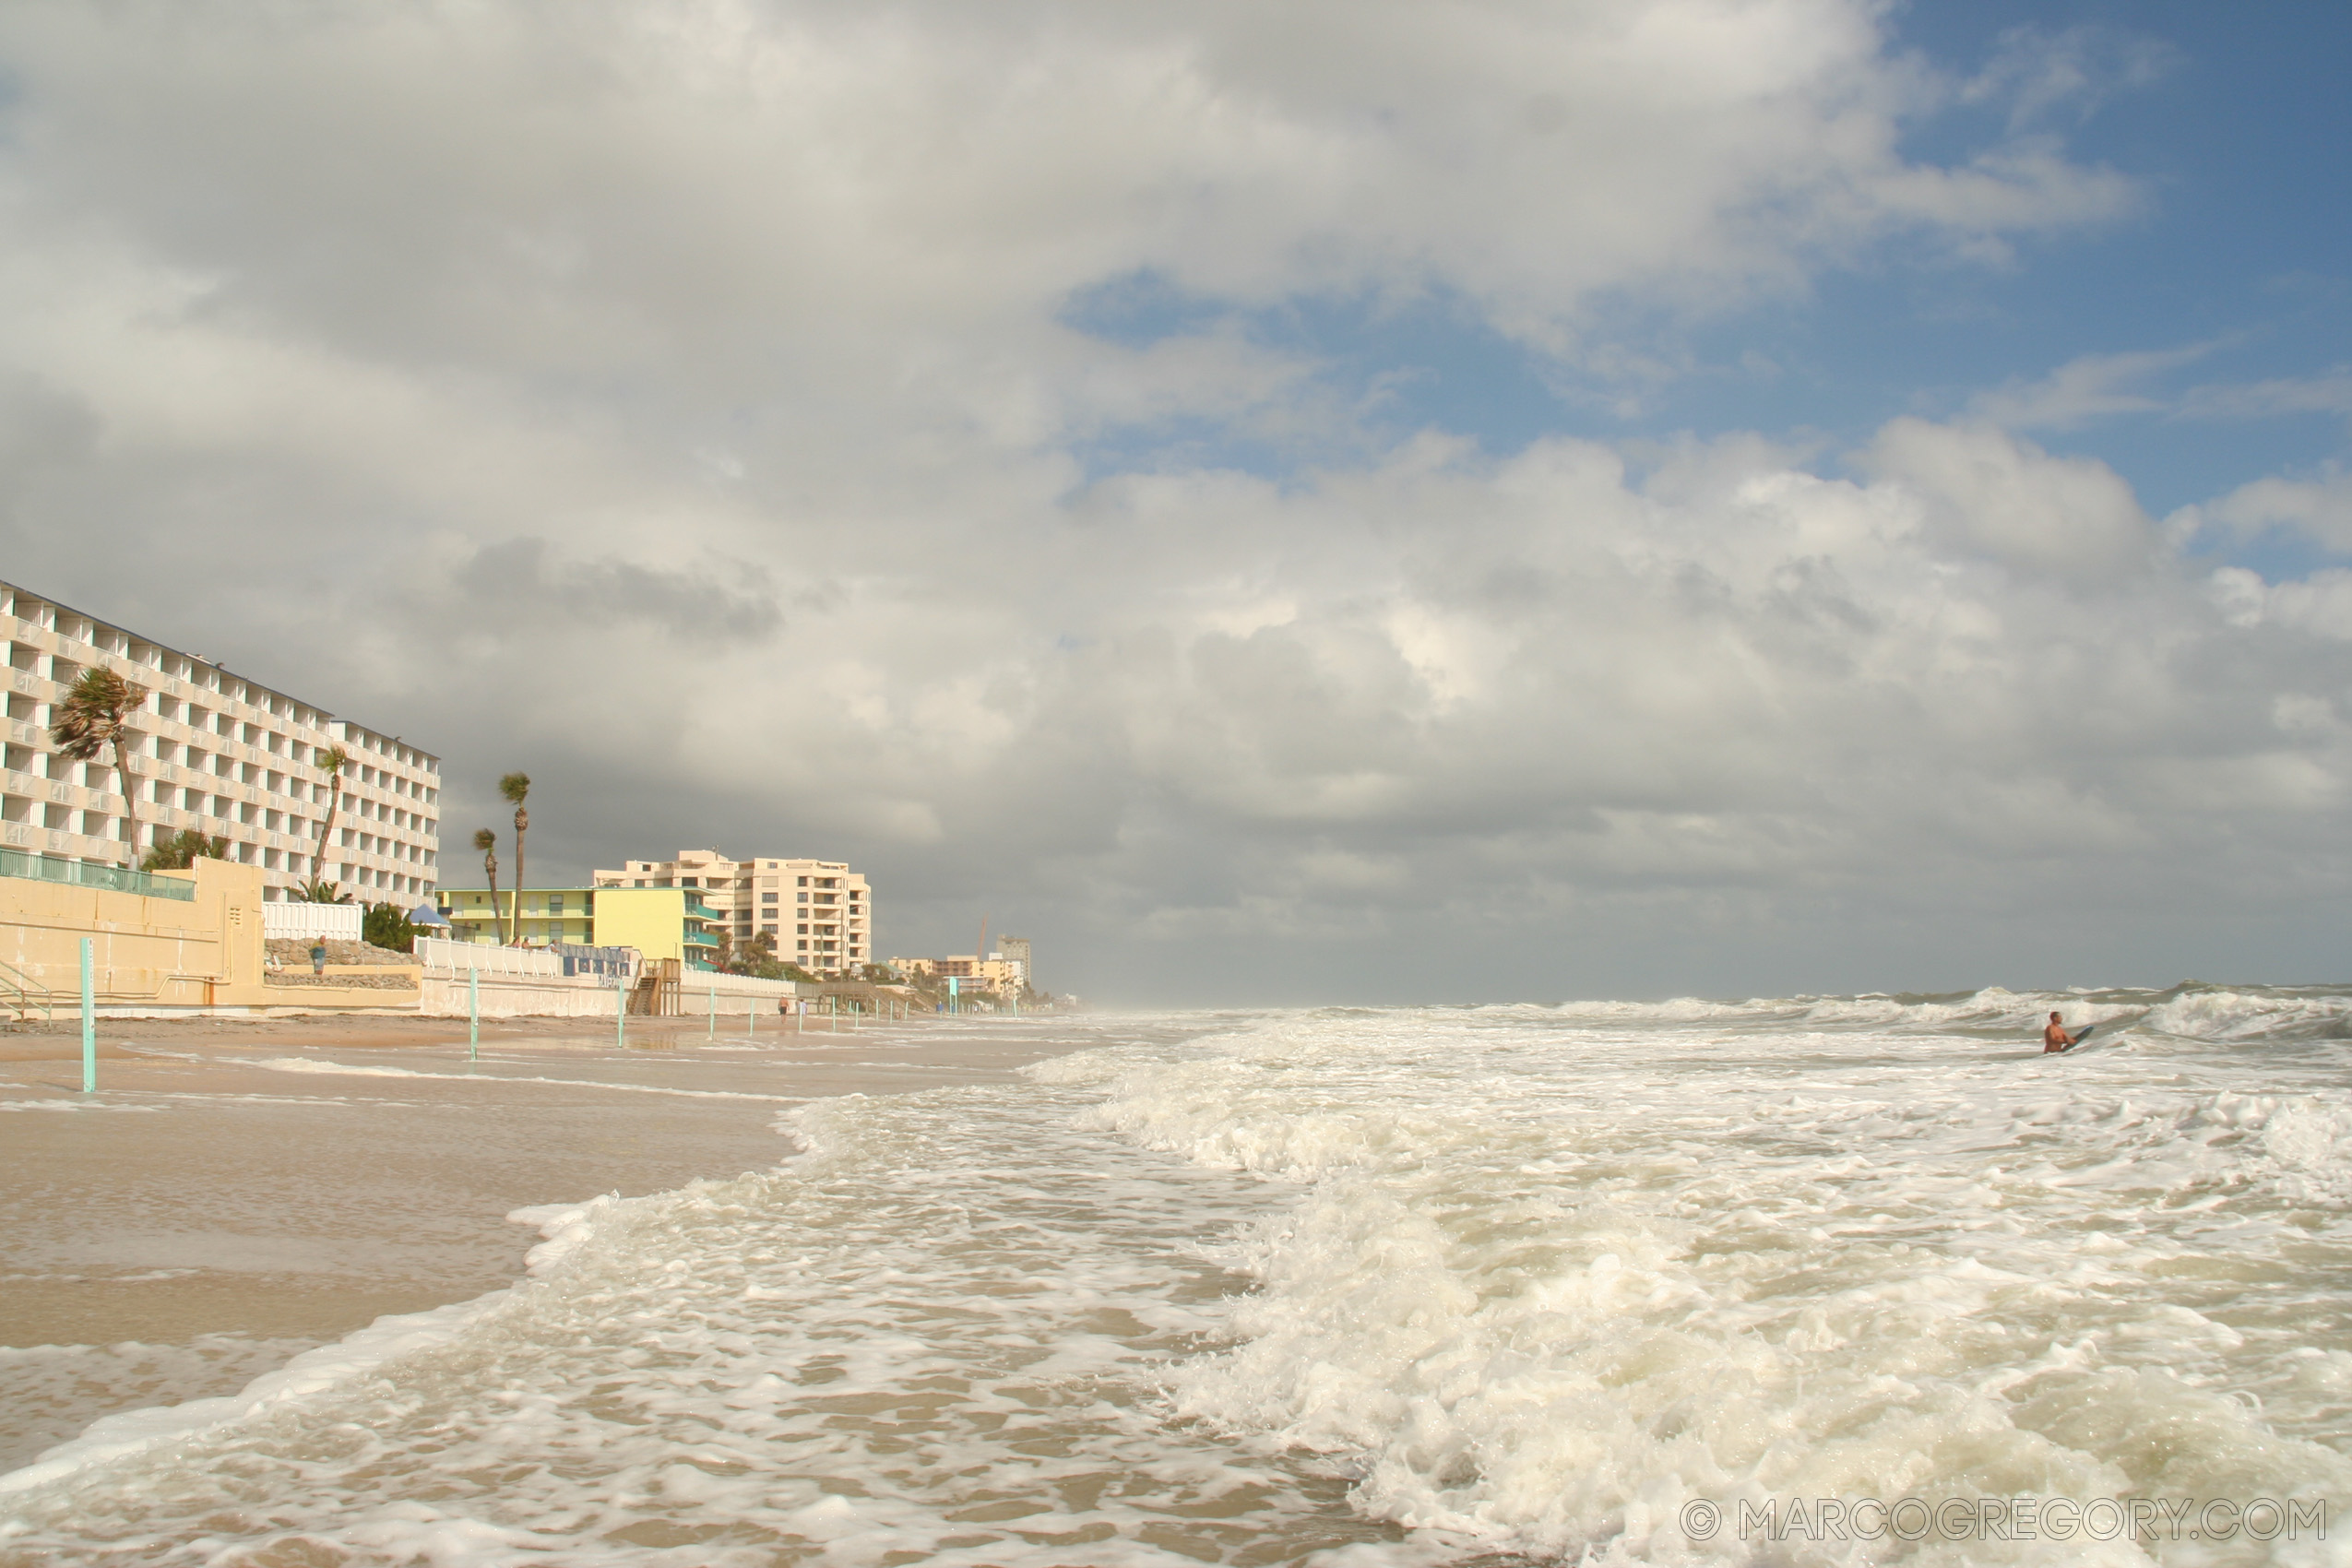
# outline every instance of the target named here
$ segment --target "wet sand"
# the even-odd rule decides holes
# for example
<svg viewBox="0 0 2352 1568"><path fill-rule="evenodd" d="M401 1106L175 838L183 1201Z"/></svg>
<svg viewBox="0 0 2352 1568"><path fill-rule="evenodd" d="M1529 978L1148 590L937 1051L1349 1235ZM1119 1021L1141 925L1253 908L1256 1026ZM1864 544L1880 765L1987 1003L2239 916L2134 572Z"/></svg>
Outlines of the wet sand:
<svg viewBox="0 0 2352 1568"><path fill-rule="evenodd" d="M794 1148L774 1124L795 1105L826 1095L902 1092L1005 1078L1021 1063L1092 1042L1043 1023L929 1019L837 1034L780 1032L774 1018L750 1037L696 1019L632 1019L625 1051L606 1028L574 1018L484 1023L479 1061L469 1063L462 1020L322 1017L317 1019L111 1021L100 1025L99 1093L82 1096L78 1027L0 1032L0 1471L23 1463L109 1410L225 1393L312 1345L341 1337L379 1317L469 1299L514 1281L538 1232L505 1218L513 1209L643 1194L773 1165Z"/></svg>

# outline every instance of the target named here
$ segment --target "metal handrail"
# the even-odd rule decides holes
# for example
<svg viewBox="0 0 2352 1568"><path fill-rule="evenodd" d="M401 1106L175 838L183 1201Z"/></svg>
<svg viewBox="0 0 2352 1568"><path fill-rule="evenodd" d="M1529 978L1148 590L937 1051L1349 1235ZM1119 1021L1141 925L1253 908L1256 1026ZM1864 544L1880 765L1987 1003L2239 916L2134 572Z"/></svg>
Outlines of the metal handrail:
<svg viewBox="0 0 2352 1568"><path fill-rule="evenodd" d="M193 880L159 876L118 867L94 864L17 850L0 849L0 875L103 889L183 901L194 901L196 893Z"/></svg>
<svg viewBox="0 0 2352 1568"><path fill-rule="evenodd" d="M54 1023L54 996L45 986L38 989L39 1001L35 1000L35 989L30 977L5 961L0 961L0 1005L10 1006L17 1011L19 1022L26 1021L26 1015L36 1006L42 1010L47 1021Z"/></svg>

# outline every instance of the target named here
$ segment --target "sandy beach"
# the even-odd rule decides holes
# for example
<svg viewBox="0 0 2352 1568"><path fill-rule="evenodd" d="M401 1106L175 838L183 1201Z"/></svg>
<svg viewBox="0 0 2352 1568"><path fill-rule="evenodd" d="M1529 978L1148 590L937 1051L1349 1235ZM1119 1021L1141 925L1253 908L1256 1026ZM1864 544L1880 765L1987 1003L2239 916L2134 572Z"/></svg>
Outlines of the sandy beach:
<svg viewBox="0 0 2352 1568"><path fill-rule="evenodd" d="M856 1032L722 1032L714 1040L704 1019L631 1019L627 1049L581 1020L514 1020L483 1025L479 1060L469 1063L462 1020L327 1017L267 1020L106 1021L100 1028L99 1093L81 1095L78 1028L18 1028L0 1036L0 1470L22 1464L112 1410L231 1392L296 1353L394 1314L464 1301L514 1281L538 1231L506 1218L518 1208L651 1193L772 1166L794 1146L774 1125L778 1114L811 1099L992 1082L1057 1048L1032 1030L934 1019Z"/></svg>

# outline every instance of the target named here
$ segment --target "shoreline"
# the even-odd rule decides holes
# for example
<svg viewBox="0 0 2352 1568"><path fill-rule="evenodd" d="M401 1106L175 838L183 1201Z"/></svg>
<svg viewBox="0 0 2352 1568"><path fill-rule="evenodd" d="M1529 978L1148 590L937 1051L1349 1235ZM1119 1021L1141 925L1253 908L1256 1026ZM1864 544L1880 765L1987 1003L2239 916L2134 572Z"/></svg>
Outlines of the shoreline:
<svg viewBox="0 0 2352 1568"><path fill-rule="evenodd" d="M100 1056L123 1055L123 1044L200 1041L232 1048L245 1040L308 1046L380 1050L423 1050L467 1042L468 1018L402 1012L338 1011L280 1016L179 1015L99 1016L97 1029ZM481 1041L612 1043L616 1033L610 1011L600 1016L532 1016L482 1018L480 1026ZM0 1022L0 1062L79 1058L80 1025L77 1016L53 1021ZM709 1019L698 1014L666 1017L630 1016L626 1034L632 1047L685 1048L708 1037ZM834 1032L814 1026L798 1032L775 1015L757 1015L755 1029L745 1031L745 1014L720 1014L717 1027L720 1042L748 1039L769 1046L795 1039L824 1039ZM866 1023L838 1035L916 1035L930 1028L1040 1022L1037 1016L1001 1020L988 1015L920 1016L905 1020ZM826 1016L810 1015L812 1026L824 1024Z"/></svg>
<svg viewBox="0 0 2352 1568"><path fill-rule="evenodd" d="M812 1099L1008 1080L1021 1064L1094 1043L992 1020L922 1019L844 1031L711 1036L704 1018L633 1019L628 1050L574 1018L485 1020L478 1062L469 1064L464 1020L321 1016L296 1019L101 1019L97 1094L81 1095L78 1028L16 1028L0 1041L0 1289L10 1304L0 1328L0 1472L18 1467L110 1412L232 1393L294 1354L350 1336L381 1318L454 1306L519 1282L539 1230L509 1214L651 1193L773 1167L795 1152L778 1120Z"/></svg>

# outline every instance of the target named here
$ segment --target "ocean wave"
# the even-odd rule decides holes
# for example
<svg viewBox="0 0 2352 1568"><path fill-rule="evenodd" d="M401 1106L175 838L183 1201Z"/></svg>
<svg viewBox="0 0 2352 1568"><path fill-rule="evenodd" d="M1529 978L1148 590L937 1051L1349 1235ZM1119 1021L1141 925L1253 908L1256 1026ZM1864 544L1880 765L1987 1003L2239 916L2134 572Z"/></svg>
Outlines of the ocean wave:
<svg viewBox="0 0 2352 1568"><path fill-rule="evenodd" d="M2170 993L2149 1008L2142 1021L2145 1027L2177 1036L2211 1040L2249 1040L2265 1039L2352 1039L2352 996L2322 992L2245 991L2201 988Z"/></svg>
<svg viewBox="0 0 2352 1568"><path fill-rule="evenodd" d="M1883 993L1758 998L1728 1003L1683 998L1661 1002L1569 1002L1548 1009L1553 1016L1578 1022L1637 1027L1800 1025L1827 1029L1954 1030L1978 1034L2010 1031L2037 1034L2050 1011L2061 1012L2070 1028L2092 1025L2141 1025L2171 1035L2202 1039L2249 1039L2261 1038L2352 1039L2352 994L2331 989L2227 987L2185 982L2164 990L2016 992L1996 984L1971 992L1924 996Z"/></svg>
<svg viewBox="0 0 2352 1568"><path fill-rule="evenodd" d="M2312 1222L2352 1232L2352 1109L2331 1094L2209 1087L2196 1077L2241 1072L2234 1040L2326 1017L2333 999L2208 992L2016 993L1996 988L1947 998L1867 997L1598 1007L1568 1036L1515 1026L1504 1045L1455 1016L1273 1021L1173 1061L1100 1058L1066 1075L1104 1094L1089 1123L1196 1162L1299 1182L1300 1196L1222 1254L1260 1284L1232 1304L1233 1347L1187 1362L1169 1381L1173 1409L1238 1438L1320 1453L1348 1466L1360 1506L1406 1526L1472 1536L1495 1550L1640 1562L1705 1557L1676 1524L1684 1503L1869 1494L1895 1483L1908 1495L2213 1493L2258 1475L2281 1495L2352 1485L2352 1466L2334 1446L2290 1434L2341 1427L2342 1397L2285 1355L2298 1313L2323 1310L2324 1289L2289 1303L2268 1291ZM2132 1051L2044 1062L2030 1042L2049 1009L2120 1028L2192 996L2162 1021L2212 1029L2204 1058L2170 1057L2152 1083ZM1771 1011L1782 1029L1728 1051L1722 1024ZM2193 1429L2196 1443L2153 1457L2132 1432ZM2257 1381L2276 1399L2260 1409L2230 1391ZM2018 1048L1988 1055L1983 1035L2015 1030ZM2247 1332L2265 1313L2279 1317L2267 1348ZM1998 1546L1971 1562L2027 1560ZM2317 1218L2283 1223L2282 1203Z"/></svg>
<svg viewBox="0 0 2352 1568"><path fill-rule="evenodd" d="M257 1382L239 1399L112 1422L16 1478L0 1506L0 1563L193 1561L676 1564L909 1562L1114 1568L1203 1560L1243 1533L1265 1560L1433 1565L1439 1555L1349 1510L1321 1472L1167 1421L1158 1373L1218 1334L1230 1276L1198 1253L1200 1232L1229 1233L1265 1208L1265 1190L1074 1129L1075 1095L1028 1085L820 1101L794 1117L804 1152L784 1169L641 1198L516 1211L542 1232L526 1283L463 1309L392 1321Z"/></svg>

